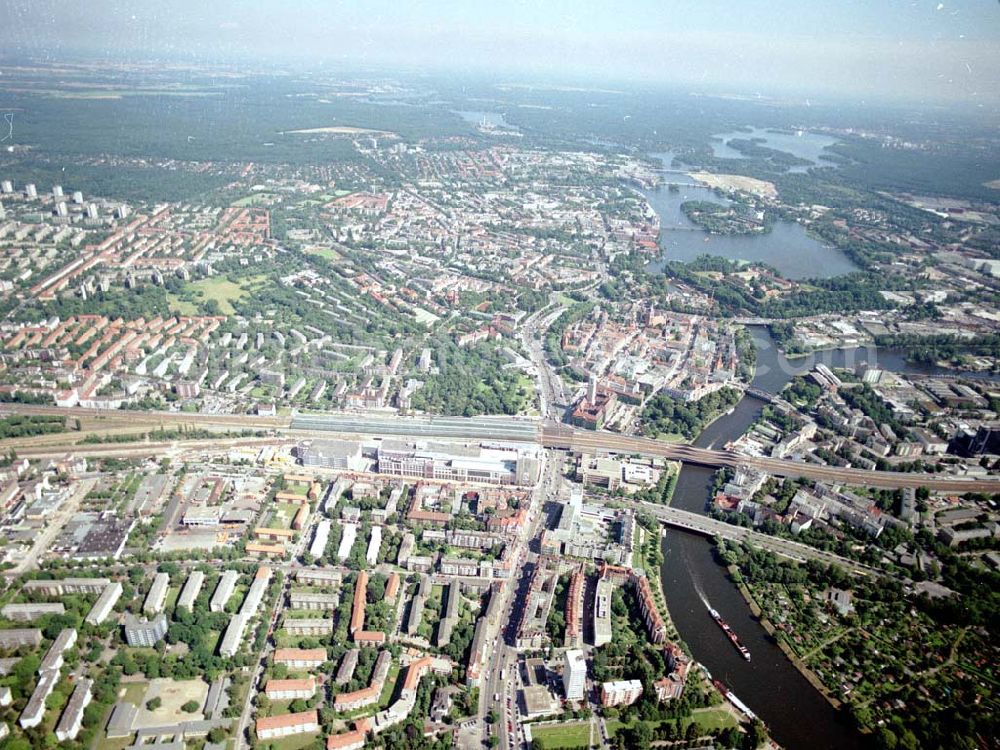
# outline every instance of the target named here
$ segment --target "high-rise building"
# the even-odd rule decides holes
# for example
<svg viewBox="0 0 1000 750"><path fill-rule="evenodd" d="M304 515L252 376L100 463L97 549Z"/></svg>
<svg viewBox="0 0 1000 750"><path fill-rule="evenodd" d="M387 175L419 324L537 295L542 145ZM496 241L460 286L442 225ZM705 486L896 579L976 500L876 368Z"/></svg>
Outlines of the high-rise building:
<svg viewBox="0 0 1000 750"><path fill-rule="evenodd" d="M565 664L563 677L565 696L568 701L580 701L584 699L586 680L586 662L582 650L576 649L570 649L565 652Z"/></svg>
<svg viewBox="0 0 1000 750"><path fill-rule="evenodd" d="M52 189L52 193L55 198L60 198L64 196L64 192L61 185L54 185Z"/></svg>
<svg viewBox="0 0 1000 750"><path fill-rule="evenodd" d="M25 188L25 194L27 198L37 198L37 191L36 186L32 183L28 183Z"/></svg>
<svg viewBox="0 0 1000 750"><path fill-rule="evenodd" d="M128 645L134 647L152 647L166 635L168 627L166 615L162 613L152 620L141 620L130 613L125 615L125 634Z"/></svg>

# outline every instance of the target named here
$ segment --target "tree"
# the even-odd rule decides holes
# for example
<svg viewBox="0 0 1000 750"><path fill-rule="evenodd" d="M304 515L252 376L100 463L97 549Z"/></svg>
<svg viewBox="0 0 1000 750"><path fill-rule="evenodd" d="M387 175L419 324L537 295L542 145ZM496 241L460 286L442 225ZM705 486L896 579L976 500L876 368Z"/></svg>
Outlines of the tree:
<svg viewBox="0 0 1000 750"><path fill-rule="evenodd" d="M154 711L159 708L162 704L162 699L158 696L146 701L146 708L150 711Z"/></svg>
<svg viewBox="0 0 1000 750"><path fill-rule="evenodd" d="M223 742L226 738L227 734L225 729L221 727L215 727L208 733L208 742L216 744Z"/></svg>
<svg viewBox="0 0 1000 750"><path fill-rule="evenodd" d="M200 705L197 701L191 700L185 703L181 706L181 710L187 713L194 713L200 709Z"/></svg>

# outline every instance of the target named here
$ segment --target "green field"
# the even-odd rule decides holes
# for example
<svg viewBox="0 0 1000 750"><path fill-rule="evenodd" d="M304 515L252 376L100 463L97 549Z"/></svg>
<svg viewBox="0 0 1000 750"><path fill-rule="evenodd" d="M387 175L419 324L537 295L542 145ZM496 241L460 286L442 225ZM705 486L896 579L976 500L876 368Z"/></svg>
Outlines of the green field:
<svg viewBox="0 0 1000 750"><path fill-rule="evenodd" d="M278 197L277 194L271 193L255 193L233 202L232 205L236 207L250 207L263 204L266 204Z"/></svg>
<svg viewBox="0 0 1000 750"><path fill-rule="evenodd" d="M570 723L539 726L532 726L532 738L540 741L546 750L557 750L561 748L573 748L587 746L590 741L591 733L590 723ZM599 730L595 724L594 731L595 742L599 741Z"/></svg>
<svg viewBox="0 0 1000 750"><path fill-rule="evenodd" d="M251 288L255 280L249 279L245 280L241 283L235 283L224 277L213 277L186 284L183 292L178 295L168 293L168 303L172 311L184 315L194 315L198 313L198 302L213 299L219 303L219 309L222 314L233 315L235 311L232 303L250 295Z"/></svg>
<svg viewBox="0 0 1000 750"><path fill-rule="evenodd" d="M342 256L332 248L321 246L311 246L305 249L307 253L314 255L333 261L339 260Z"/></svg>
<svg viewBox="0 0 1000 750"><path fill-rule="evenodd" d="M681 720L682 730L686 729L689 724L696 723L704 734L720 729L731 727L736 727L738 723L732 712L725 707L713 707L701 709L695 709L692 716ZM627 725L618 720L608 720L607 727L609 737L614 737L618 731Z"/></svg>
<svg viewBox="0 0 1000 750"><path fill-rule="evenodd" d="M274 750L299 750L310 745L317 740L317 733L305 733L267 741L266 745Z"/></svg>

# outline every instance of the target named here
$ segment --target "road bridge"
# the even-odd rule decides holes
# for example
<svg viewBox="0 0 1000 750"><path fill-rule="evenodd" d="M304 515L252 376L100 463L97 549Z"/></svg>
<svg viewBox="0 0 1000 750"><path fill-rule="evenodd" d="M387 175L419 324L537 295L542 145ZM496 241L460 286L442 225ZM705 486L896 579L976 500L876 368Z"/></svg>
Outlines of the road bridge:
<svg viewBox="0 0 1000 750"><path fill-rule="evenodd" d="M738 526L696 513L662 505L632 501L625 501L628 506L638 511L650 514L668 526L686 531L756 546L786 558L799 562L812 560L827 564L836 564L858 575L886 575L884 572L830 552L814 548L801 543L769 535L747 528Z"/></svg>

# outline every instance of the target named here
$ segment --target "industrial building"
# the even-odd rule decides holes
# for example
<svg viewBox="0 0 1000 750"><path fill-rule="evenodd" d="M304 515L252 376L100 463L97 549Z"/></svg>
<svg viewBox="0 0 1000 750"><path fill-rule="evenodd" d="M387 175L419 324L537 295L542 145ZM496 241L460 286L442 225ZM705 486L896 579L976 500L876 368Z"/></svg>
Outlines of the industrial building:
<svg viewBox="0 0 1000 750"><path fill-rule="evenodd" d="M397 440L383 440L377 450L378 470L381 474L415 477L445 481L468 482L502 485L532 485L538 480L539 464L536 447L526 445L474 446L426 441L408 442Z"/></svg>

